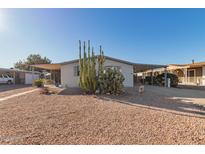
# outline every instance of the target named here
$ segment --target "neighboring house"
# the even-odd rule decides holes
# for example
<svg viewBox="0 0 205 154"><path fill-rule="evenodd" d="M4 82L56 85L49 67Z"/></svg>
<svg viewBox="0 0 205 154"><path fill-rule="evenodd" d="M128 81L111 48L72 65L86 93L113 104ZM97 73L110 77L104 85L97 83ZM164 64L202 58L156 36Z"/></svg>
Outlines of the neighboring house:
<svg viewBox="0 0 205 154"><path fill-rule="evenodd" d="M33 80L38 79L40 77L40 73L35 71L30 71L22 70L14 69L0 68L0 74L1 80L5 80L6 81L8 77L9 77L12 83L15 84L32 84Z"/></svg>
<svg viewBox="0 0 205 154"><path fill-rule="evenodd" d="M42 68L40 69L50 70L51 74L53 74L54 77L51 78L56 82L60 83L63 87L79 87L79 76L80 72L79 63L79 59L75 59L77 60L73 60L57 64L43 64L33 65L33 67ZM117 69L122 73L125 78L124 85L126 87L133 87L136 83L134 74L139 71L142 70L159 67L161 67L161 65L157 65L141 64L134 63L123 60L118 59L106 56L105 57L105 61L104 65L105 69L108 68L113 68L113 67ZM60 80L56 80L57 76ZM97 65L96 68L98 68Z"/></svg>
<svg viewBox="0 0 205 154"><path fill-rule="evenodd" d="M176 65L169 65L167 68L170 72L175 73L179 78L180 83L182 84L195 85L205 85L205 62L199 62L195 63L193 62L192 64Z"/></svg>
<svg viewBox="0 0 205 154"><path fill-rule="evenodd" d="M190 64L173 64L167 65L167 67L155 69L145 71L140 74L145 78L145 76L155 76L164 72L165 72L165 69L168 72L173 73L177 75L179 79L179 84L186 85L194 85L205 86L205 62L198 62L196 63L194 62Z"/></svg>

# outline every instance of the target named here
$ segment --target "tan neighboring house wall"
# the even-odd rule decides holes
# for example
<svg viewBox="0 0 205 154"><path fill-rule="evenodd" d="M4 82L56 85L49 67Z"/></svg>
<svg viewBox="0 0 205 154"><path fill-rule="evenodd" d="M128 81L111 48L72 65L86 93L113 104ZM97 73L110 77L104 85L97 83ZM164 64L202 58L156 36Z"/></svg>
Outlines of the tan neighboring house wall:
<svg viewBox="0 0 205 154"><path fill-rule="evenodd" d="M179 77L180 84L191 85L205 85L205 77L203 80L203 72L205 75L205 69L204 71L202 66L200 67L194 67L190 66L186 68L176 69L173 70L173 69L169 72L174 73Z"/></svg>
<svg viewBox="0 0 205 154"><path fill-rule="evenodd" d="M173 73L177 75L179 79L179 84L192 85L198 85L205 86L205 62L199 62L201 63L196 63L180 65L175 64L169 65L166 68L167 72ZM156 69L148 70L144 72L141 73L144 75L144 77L149 76L155 76L164 72L165 72L165 68L160 68Z"/></svg>
<svg viewBox="0 0 205 154"><path fill-rule="evenodd" d="M205 85L205 66L203 66L202 69L202 85Z"/></svg>

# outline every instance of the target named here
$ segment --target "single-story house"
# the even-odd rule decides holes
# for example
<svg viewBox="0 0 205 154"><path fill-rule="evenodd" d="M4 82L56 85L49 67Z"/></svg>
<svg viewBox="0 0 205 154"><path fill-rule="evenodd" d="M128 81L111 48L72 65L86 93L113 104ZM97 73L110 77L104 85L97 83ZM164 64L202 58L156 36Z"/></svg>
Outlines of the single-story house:
<svg viewBox="0 0 205 154"><path fill-rule="evenodd" d="M30 71L22 70L14 69L0 68L0 75L4 74L2 75L6 74L12 77L13 79L13 83L16 84L32 84L33 80L38 79L40 77L40 73L36 71Z"/></svg>
<svg viewBox="0 0 205 154"><path fill-rule="evenodd" d="M32 65L33 67L40 68L46 70L50 70L51 74L53 74L53 75L52 79L56 82L60 84L64 87L79 87L79 76L80 72L79 63L79 59L75 59L77 60L73 60L65 62L54 64L44 64ZM134 63L127 61L105 56L105 61L104 65L105 69L108 68L115 68L121 71L121 72L125 78L124 85L126 87L133 87L136 83L135 84L135 80L136 82L134 74L137 72L147 69L159 67L161 67L161 65L142 64Z"/></svg>
<svg viewBox="0 0 205 154"><path fill-rule="evenodd" d="M179 84L186 85L192 85L205 86L205 62L194 62L194 61L190 64L172 64L168 65L165 67L154 69L150 69L146 71L139 73L138 72L138 76L140 73L144 78L147 76L155 76L162 73L166 71L172 73L176 74L178 76L179 80Z"/></svg>
<svg viewBox="0 0 205 154"><path fill-rule="evenodd" d="M61 82L63 86L74 87L78 87L79 85L79 71L80 73L79 64L79 60L72 60L74 61L70 61L61 63ZM115 68L121 71L121 72L125 78L124 85L126 87L133 87L134 83L133 82L133 63L126 61L113 58L109 57L106 56L105 59L106 59L104 65L105 68Z"/></svg>

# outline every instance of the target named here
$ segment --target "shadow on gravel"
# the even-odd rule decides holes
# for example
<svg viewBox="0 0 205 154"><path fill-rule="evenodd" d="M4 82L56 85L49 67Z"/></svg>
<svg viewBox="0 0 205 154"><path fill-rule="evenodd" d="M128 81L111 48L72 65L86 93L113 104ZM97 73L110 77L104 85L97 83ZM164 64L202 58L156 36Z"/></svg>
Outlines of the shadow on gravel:
<svg viewBox="0 0 205 154"><path fill-rule="evenodd" d="M117 102L129 105L142 107L145 108L156 110L162 110L166 112L170 112L174 114L181 115L190 114L187 116L194 116L192 117L200 116L202 119L204 115L204 119L205 117L205 106L199 105L200 104L195 104L191 101L188 101L184 102L184 99L171 99L171 97L163 96L156 94L157 93L147 92L146 91L142 94L137 93L137 89L133 89L133 87L131 91L131 89L126 90L126 92L125 94L116 96L112 95L106 95L98 96L99 99L102 99L106 101L117 101Z"/></svg>
<svg viewBox="0 0 205 154"><path fill-rule="evenodd" d="M175 114L181 115L190 114L187 116L204 116L205 119L205 106L199 105L200 104L195 104L191 101L186 100L185 102L184 99L172 99L173 95L172 97L168 95L160 94L153 91L146 91L142 94L139 94L137 88L126 88L126 92L124 94L115 96L116 95L96 95L96 98L106 101L114 101L125 104L134 106L138 106L155 110L157 110L174 113ZM79 89L81 88L68 88L58 93L58 95L83 95L83 92ZM167 110L162 110L165 109Z"/></svg>
<svg viewBox="0 0 205 154"><path fill-rule="evenodd" d="M18 85L2 85L1 83L0 88L0 93L3 92L9 91L12 90L24 88L32 86L30 85L22 85L24 84L20 85L22 84Z"/></svg>

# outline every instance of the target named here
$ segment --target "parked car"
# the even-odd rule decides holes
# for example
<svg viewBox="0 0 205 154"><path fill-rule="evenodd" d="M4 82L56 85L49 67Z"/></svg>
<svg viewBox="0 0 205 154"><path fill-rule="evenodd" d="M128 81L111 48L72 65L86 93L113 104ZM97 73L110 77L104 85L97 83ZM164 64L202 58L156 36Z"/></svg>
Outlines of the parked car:
<svg viewBox="0 0 205 154"><path fill-rule="evenodd" d="M2 74L1 76L0 74L0 84L12 84L14 82L14 78L6 74Z"/></svg>

